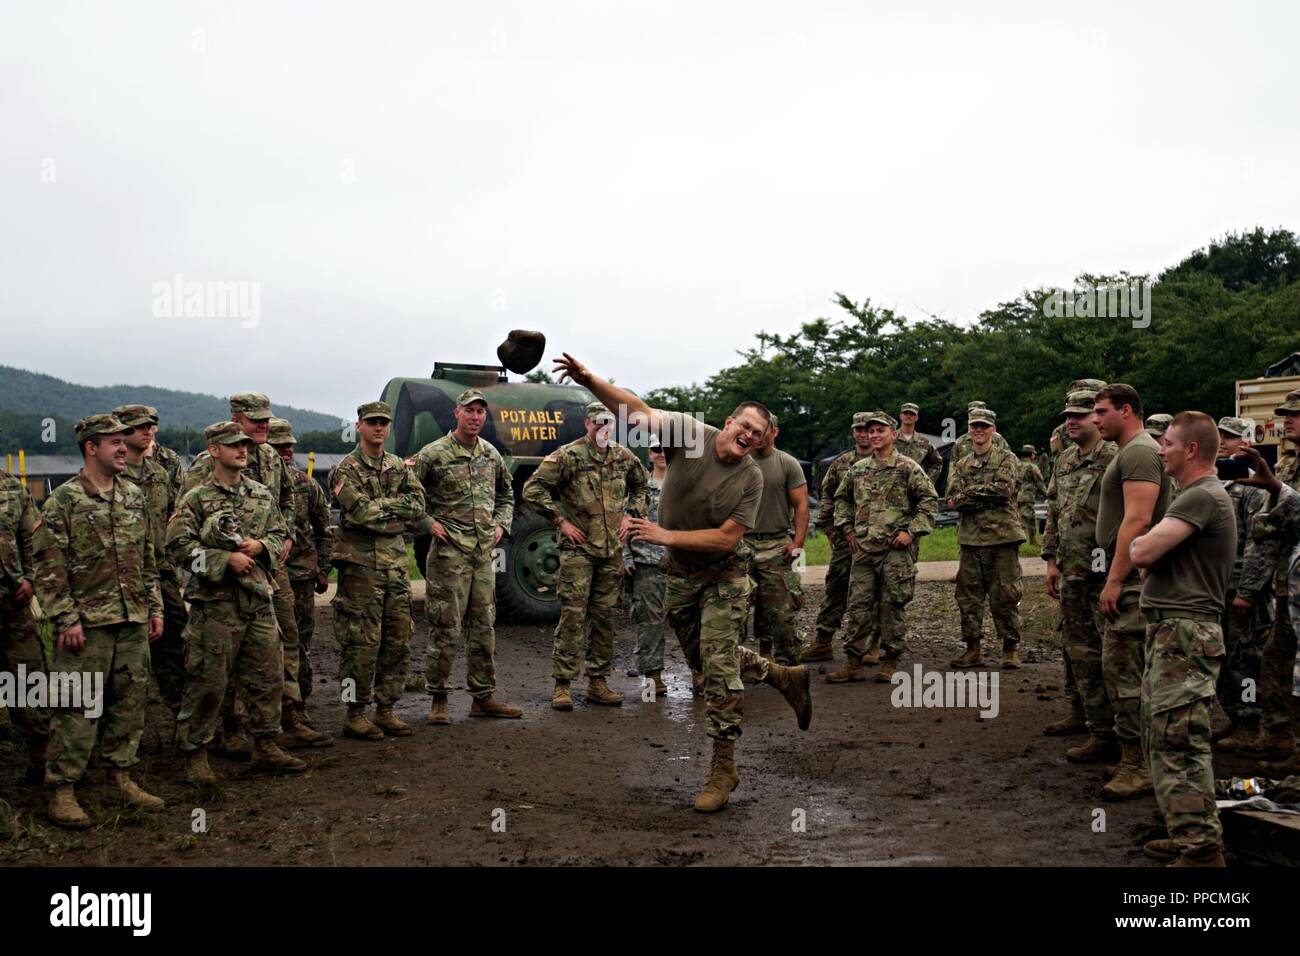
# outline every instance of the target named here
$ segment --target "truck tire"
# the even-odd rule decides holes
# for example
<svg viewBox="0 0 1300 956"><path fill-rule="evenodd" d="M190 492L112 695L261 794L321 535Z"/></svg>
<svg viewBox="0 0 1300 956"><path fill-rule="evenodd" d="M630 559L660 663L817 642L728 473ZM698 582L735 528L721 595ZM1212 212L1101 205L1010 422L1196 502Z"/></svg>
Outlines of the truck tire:
<svg viewBox="0 0 1300 956"><path fill-rule="evenodd" d="M496 578L497 619L502 622L546 624L558 622L560 607L556 585L559 557L554 525L529 509L520 506L515 514L510 537L501 542L504 549L504 570L498 572Z"/></svg>

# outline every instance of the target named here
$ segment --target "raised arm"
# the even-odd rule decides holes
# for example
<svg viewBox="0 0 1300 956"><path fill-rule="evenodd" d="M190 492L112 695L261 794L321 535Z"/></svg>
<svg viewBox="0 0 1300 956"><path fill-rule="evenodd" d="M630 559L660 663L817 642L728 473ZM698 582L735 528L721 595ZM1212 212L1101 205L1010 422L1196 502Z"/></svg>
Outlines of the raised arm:
<svg viewBox="0 0 1300 956"><path fill-rule="evenodd" d="M555 364L552 371L559 373L561 382L567 378L591 391L602 404L617 415L620 407L626 408L626 420L629 427L639 427L658 435L662 426L662 417L660 411L652 408L636 395L611 383L595 374L579 361L568 353L562 353L562 357L554 360Z"/></svg>

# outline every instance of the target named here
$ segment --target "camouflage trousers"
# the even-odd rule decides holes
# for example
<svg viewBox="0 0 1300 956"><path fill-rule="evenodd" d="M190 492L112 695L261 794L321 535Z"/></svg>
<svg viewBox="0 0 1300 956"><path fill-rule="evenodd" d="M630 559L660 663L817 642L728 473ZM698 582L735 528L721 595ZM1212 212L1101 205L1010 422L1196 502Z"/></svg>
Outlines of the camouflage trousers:
<svg viewBox="0 0 1300 956"><path fill-rule="evenodd" d="M1038 525L1033 503L1021 503L1018 508L1020 517L1028 543L1033 544L1037 542L1037 537Z"/></svg>
<svg viewBox="0 0 1300 956"><path fill-rule="evenodd" d="M426 564L426 617L430 626L426 671L427 688L432 693L446 693L452 689L450 681L456 651L464 641L466 656L466 688L474 699L481 700L491 696L496 689L494 658L495 580L491 545L482 546L467 554L452 543L445 543L433 538Z"/></svg>
<svg viewBox="0 0 1300 956"><path fill-rule="evenodd" d="M334 600L335 636L341 647L340 676L345 702L365 705L374 700L382 706L393 706L402 697L409 666L412 625L409 576L405 565L381 570L350 563L337 564L337 592Z"/></svg>
<svg viewBox="0 0 1300 956"><path fill-rule="evenodd" d="M1115 735L1115 717L1107 689L1103 665L1103 639L1107 623L1099 608L1100 595L1105 583L1105 575L1085 572L1063 575L1060 586L1060 608L1062 624L1062 642L1068 667L1067 674L1074 684L1089 732L1097 738L1113 739Z"/></svg>
<svg viewBox="0 0 1300 956"><path fill-rule="evenodd" d="M1018 543L982 546L962 545L956 583L956 597L961 619L962 638L968 644L978 644L982 638L985 602L989 605L997 634L1004 648L1013 647L1020 641L1021 622L1018 608L1022 597L1022 572L1019 562Z"/></svg>
<svg viewBox="0 0 1300 956"><path fill-rule="evenodd" d="M1225 641L1227 657L1221 669L1217 686L1217 694L1223 708L1234 723L1257 722L1261 719L1261 708L1258 697L1264 646L1269 632L1269 617L1272 607L1267 595L1254 605L1244 618L1238 615L1232 606L1236 591L1229 590L1225 597L1225 610L1221 623Z"/></svg>
<svg viewBox="0 0 1300 956"><path fill-rule="evenodd" d="M782 556L783 548L793 540L787 535L768 537L745 537L753 550L749 573L753 583L754 633L761 647L771 645L773 659L784 665L796 665L802 644L795 625L796 614L802 606L802 590L798 574Z"/></svg>
<svg viewBox="0 0 1300 956"><path fill-rule="evenodd" d="M906 609L914 594L917 571L915 560L918 546L915 542L906 549L889 548L883 551L858 555L852 561L844 642L846 655L860 660L871 648L879 646L886 656L897 659L908 650Z"/></svg>
<svg viewBox="0 0 1300 956"><path fill-rule="evenodd" d="M741 570L741 563L733 557L727 560L728 568L681 573L679 569L670 568L665 571L665 613L693 673L703 673L706 708L706 732L711 738L735 741L741 734L745 679L761 681L766 679L770 662L742 645L746 624L751 583Z"/></svg>
<svg viewBox="0 0 1300 956"><path fill-rule="evenodd" d="M622 588L623 569L621 552L606 558L596 558L574 548L562 548L557 579L558 596L561 602L561 614L554 636L553 659L553 677L557 680L575 680L578 676L585 651L587 677L604 677L611 671L613 657L615 632L614 619Z"/></svg>
<svg viewBox="0 0 1300 956"><path fill-rule="evenodd" d="M1164 817L1169 836L1184 852L1206 846L1221 847L1221 828L1215 803L1211 740L1211 730L1214 689L1224 652L1221 627L1214 621L1173 617L1146 626L1146 667L1143 675L1141 703L1144 740L1157 803Z"/></svg>
<svg viewBox="0 0 1300 956"><path fill-rule="evenodd" d="M160 697L173 714L179 712L182 701L185 679L185 640L184 635L188 614L182 598L179 582L173 573L165 571L160 574L160 583L164 612L164 627L162 636L149 644L151 671L157 683Z"/></svg>
<svg viewBox="0 0 1300 956"><path fill-rule="evenodd" d="M150 676L147 625L142 623L124 623L105 627L84 628L85 644L79 651L54 646L50 674L77 672L102 675L102 699L96 702L102 710L97 717L87 716L84 696L80 707L64 707L52 710L45 782L50 785L75 784L84 774L98 739L99 759L116 769L129 769L137 763L138 746L143 734Z"/></svg>
<svg viewBox="0 0 1300 956"><path fill-rule="evenodd" d="M663 573L656 564L635 563L632 579L631 618L637 630L636 665L639 673L643 675L662 671L664 666L665 642L664 638L665 616L665 581Z"/></svg>
<svg viewBox="0 0 1300 956"><path fill-rule="evenodd" d="M18 605L0 597L0 671L15 675L16 681L19 666L23 666L27 674L44 673L48 671L45 649L30 604ZM21 707L6 710L15 727L29 738L44 738L50 730L50 714L47 708Z"/></svg>
<svg viewBox="0 0 1300 956"><path fill-rule="evenodd" d="M302 700L299 685L300 655L300 637L297 625L295 599L291 581L285 568L281 567L275 578L274 609L281 643L284 672L283 695L286 702L296 703Z"/></svg>
<svg viewBox="0 0 1300 956"><path fill-rule="evenodd" d="M816 626L816 638L818 642L830 643L841 625L847 606L852 560L852 553L846 545L836 547L837 541L842 541L837 534L832 532L827 534L832 544L831 560L826 572L823 602L818 614Z"/></svg>
<svg viewBox="0 0 1300 956"><path fill-rule="evenodd" d="M1141 585L1135 570L1122 586L1119 601L1119 616L1107 621L1102 644L1102 665L1107 694L1115 717L1115 734L1121 743L1141 745L1143 738L1141 719L1141 692L1145 661L1146 623L1139 605Z"/></svg>
<svg viewBox="0 0 1300 956"><path fill-rule="evenodd" d="M1275 613L1274 622L1263 649L1259 689L1259 700L1263 716L1263 725L1270 730L1288 732L1298 704L1294 692L1294 674L1296 666L1297 637L1292 618L1293 608L1287 599L1286 579L1279 575L1275 581Z"/></svg>
<svg viewBox="0 0 1300 956"><path fill-rule="evenodd" d="M238 691L238 697L247 714L248 729L253 736L272 736L280 731L283 687L282 647L276 632L274 613L269 604L250 611L241 611L235 600L192 602L186 633L186 683L178 719L178 746L184 753L205 748L211 743L222 716L223 703Z"/></svg>
<svg viewBox="0 0 1300 956"><path fill-rule="evenodd" d="M298 686L301 699L305 702L311 696L314 676L310 658L310 651L314 635L315 615L315 582L313 578L291 581L294 601L295 620L298 636Z"/></svg>

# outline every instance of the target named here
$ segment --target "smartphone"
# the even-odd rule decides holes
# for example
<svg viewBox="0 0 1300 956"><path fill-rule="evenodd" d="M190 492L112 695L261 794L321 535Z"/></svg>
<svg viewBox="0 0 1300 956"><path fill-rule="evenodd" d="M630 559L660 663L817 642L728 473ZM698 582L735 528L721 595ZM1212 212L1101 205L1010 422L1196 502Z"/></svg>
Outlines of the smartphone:
<svg viewBox="0 0 1300 956"><path fill-rule="evenodd" d="M1230 457L1216 459L1216 468L1218 478L1225 481L1235 480L1249 477L1251 473L1245 461Z"/></svg>

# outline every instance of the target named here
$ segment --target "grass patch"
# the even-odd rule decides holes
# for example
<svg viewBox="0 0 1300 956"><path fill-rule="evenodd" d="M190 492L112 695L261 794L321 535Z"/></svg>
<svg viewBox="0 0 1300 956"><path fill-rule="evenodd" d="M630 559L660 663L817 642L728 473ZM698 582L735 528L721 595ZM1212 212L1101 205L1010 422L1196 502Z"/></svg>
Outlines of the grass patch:
<svg viewBox="0 0 1300 956"><path fill-rule="evenodd" d="M920 541L919 561L954 561L959 559L959 549L956 528L949 527L937 529L933 532L922 537ZM830 558L830 546L825 536L820 533L811 533L805 543L805 550L808 566L828 565ZM1020 557L1033 557L1040 555L1040 546L1023 543L1020 548Z"/></svg>

